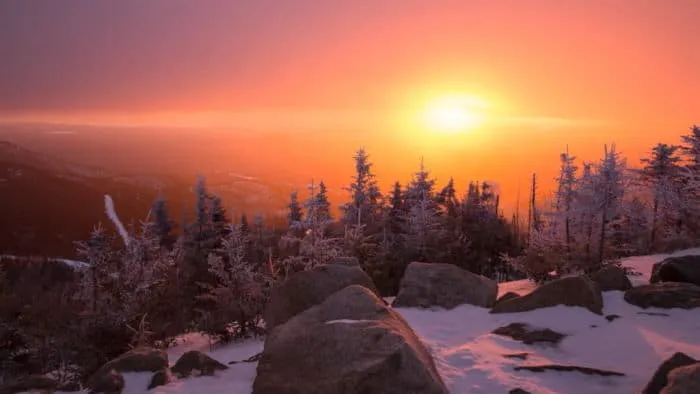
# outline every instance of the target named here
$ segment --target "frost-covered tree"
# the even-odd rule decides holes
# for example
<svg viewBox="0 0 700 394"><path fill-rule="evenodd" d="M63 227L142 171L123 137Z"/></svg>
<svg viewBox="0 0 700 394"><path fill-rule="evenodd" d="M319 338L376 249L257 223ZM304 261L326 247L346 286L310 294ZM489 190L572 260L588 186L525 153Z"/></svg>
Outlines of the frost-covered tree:
<svg viewBox="0 0 700 394"><path fill-rule="evenodd" d="M406 227L404 232L405 244L413 258L428 261L434 260L437 252L436 243L440 236L440 220L441 214L439 206L435 200L434 191L436 182L425 167L422 158L420 167L407 187L405 193L405 202L407 210L405 221Z"/></svg>
<svg viewBox="0 0 700 394"><path fill-rule="evenodd" d="M82 272L79 289L75 296L85 305L89 313L95 314L100 311L113 310L117 307L115 294L111 289L115 280L114 274L116 270L114 262L114 251L112 247L114 237L107 234L100 222L92 231L89 240L76 243L78 256L88 264L86 269Z"/></svg>
<svg viewBox="0 0 700 394"><path fill-rule="evenodd" d="M175 227L175 223L171 218L167 205L167 201L163 196L159 196L153 204L151 208L151 216L154 223L156 234L162 247L171 248L177 237L173 234Z"/></svg>
<svg viewBox="0 0 700 394"><path fill-rule="evenodd" d="M692 237L697 238L700 234L700 126L695 125L690 128L689 133L681 137L683 144L681 148L686 161L684 176L682 182L683 204L681 207L682 217L686 218L684 224L688 229Z"/></svg>
<svg viewBox="0 0 700 394"><path fill-rule="evenodd" d="M556 180L557 184L555 208L556 213L555 228L559 221L563 222L563 241L566 248L566 256L567 264L571 263L571 245L572 241L571 237L572 207L576 198L576 194L577 180L576 175L577 167L575 164L576 157L570 155L567 148L567 152L560 154L560 173Z"/></svg>
<svg viewBox="0 0 700 394"><path fill-rule="evenodd" d="M355 163L355 173L350 184L344 188L350 195L350 201L341 206L342 218L342 222L348 225L363 225L370 226L379 219L382 195L372 170L373 165L370 161L368 155L364 149L358 149L353 158Z"/></svg>
<svg viewBox="0 0 700 394"><path fill-rule="evenodd" d="M609 222L615 218L619 211L625 193L625 189L629 182L629 177L626 173L626 161L616 149L614 144L609 148L605 147L604 156L599 163L595 179L595 192L598 209L600 213L600 226L598 248L598 259L597 263L593 268L602 264L604 260L607 235L606 233Z"/></svg>
<svg viewBox="0 0 700 394"><path fill-rule="evenodd" d="M221 246L208 256L208 270L215 279L213 283L201 283L206 292L198 298L208 303L210 307L200 311L201 315L200 327L206 332L226 341L234 337L240 337L256 331L267 297L267 277L246 259L247 236L242 232L241 224L229 225L226 237L222 239Z"/></svg>
<svg viewBox="0 0 700 394"><path fill-rule="evenodd" d="M652 198L652 210L649 243L652 247L656 244L658 235L674 229L682 222L682 211L683 199L681 194L682 186L682 174L681 159L677 154L681 147L660 143L652 149L649 157L642 158L643 167L639 172L641 180L651 190Z"/></svg>
<svg viewBox="0 0 700 394"><path fill-rule="evenodd" d="M290 195L290 201L288 205L288 211L289 209L288 218L288 224L290 228L299 228L304 219L302 206L298 198L298 191L293 191Z"/></svg>

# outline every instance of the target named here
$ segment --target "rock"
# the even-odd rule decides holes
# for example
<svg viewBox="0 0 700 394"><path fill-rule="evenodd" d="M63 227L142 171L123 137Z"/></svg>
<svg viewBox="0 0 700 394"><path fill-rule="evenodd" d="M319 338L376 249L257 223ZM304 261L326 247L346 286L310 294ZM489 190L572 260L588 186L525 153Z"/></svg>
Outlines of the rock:
<svg viewBox="0 0 700 394"><path fill-rule="evenodd" d="M333 259L330 264L336 265L340 265L352 267L360 267L359 261L357 258L353 257L338 257L334 259Z"/></svg>
<svg viewBox="0 0 700 394"><path fill-rule="evenodd" d="M116 370L114 368L108 369L101 368L100 370L91 377L87 383L88 388L90 393L113 394L121 394L125 384L123 376Z"/></svg>
<svg viewBox="0 0 700 394"><path fill-rule="evenodd" d="M531 394L530 392L520 388L517 388L510 390L508 394Z"/></svg>
<svg viewBox="0 0 700 394"><path fill-rule="evenodd" d="M698 361L681 352L677 352L661 364L657 369L651 379L646 386L641 392L641 394L660 394L662 389L668 384L668 379L670 372L677 368L691 365L696 363Z"/></svg>
<svg viewBox="0 0 700 394"><path fill-rule="evenodd" d="M108 369L114 369L119 372L155 372L168 366L168 356L165 351L153 348L141 347L130 351L105 364L102 368Z"/></svg>
<svg viewBox="0 0 700 394"><path fill-rule="evenodd" d="M654 316L661 317L670 317L670 315L666 313L656 312L647 312L641 311L643 312L637 312L637 314L642 315Z"/></svg>
<svg viewBox="0 0 700 394"><path fill-rule="evenodd" d="M694 364L677 368L671 371L668 377L668 383L662 391L661 389L661 394L681 394L700 393L700 363L696 363Z"/></svg>
<svg viewBox="0 0 700 394"><path fill-rule="evenodd" d="M610 265L590 275L591 280L597 283L601 291L625 291L632 288L632 284L625 272L623 268L614 265Z"/></svg>
<svg viewBox="0 0 700 394"><path fill-rule="evenodd" d="M229 368L220 362L201 352L192 350L184 353L171 369L170 369L172 373L181 378L190 376L193 371L199 371L201 375L213 375L216 370L225 370Z"/></svg>
<svg viewBox="0 0 700 394"><path fill-rule="evenodd" d="M340 265L327 265L317 267L308 271L298 273L294 275L272 291L270 301L265 312L265 321L268 332L277 326L284 323L294 316L313 306L320 304L329 296L350 285L360 285L369 289L378 294L376 287L368 275L358 267L352 267Z"/></svg>
<svg viewBox="0 0 700 394"><path fill-rule="evenodd" d="M614 314L609 315L605 316L605 319L609 322L611 322L621 317L621 316Z"/></svg>
<svg viewBox="0 0 700 394"><path fill-rule="evenodd" d="M169 360L166 352L161 350L147 347L140 347L127 352L102 366L88 381L87 386L90 388L99 392L95 387L106 387L111 390L116 390L115 388L120 386L123 387L124 381L121 373L126 372L154 372L168 367Z"/></svg>
<svg viewBox="0 0 700 394"><path fill-rule="evenodd" d="M700 286L688 283L672 282L664 282L644 285L633 288L629 290L625 293L624 298L628 303L645 309L650 307L667 309L674 308L691 309L700 307Z"/></svg>
<svg viewBox="0 0 700 394"><path fill-rule="evenodd" d="M516 372L522 370L533 372L546 372L547 370L565 372L579 372L588 375L611 376L625 376L625 374L618 372L587 367L566 365L551 364L553 365L545 365L523 366L515 367Z"/></svg>
<svg viewBox="0 0 700 394"><path fill-rule="evenodd" d="M328 298L324 302L301 313L268 334L258 366L252 394L315 394L330 393L339 394L372 393L399 394L405 393L448 394L429 352L404 319L396 312L382 303L375 293L361 286L355 285L345 288Z"/></svg>
<svg viewBox="0 0 700 394"><path fill-rule="evenodd" d="M31 375L8 382L7 384L0 386L0 393L5 394L12 394L32 391L35 390L40 390L52 393L59 387L59 383L55 380L42 375Z"/></svg>
<svg viewBox="0 0 700 394"><path fill-rule="evenodd" d="M512 354L504 354L503 357L508 358L514 358L518 359L525 360L529 357L529 353L514 353Z"/></svg>
<svg viewBox="0 0 700 394"><path fill-rule="evenodd" d="M157 387L166 385L172 381L172 374L168 368L164 368L154 373L147 388L149 390Z"/></svg>
<svg viewBox="0 0 700 394"><path fill-rule="evenodd" d="M524 323L512 323L506 326L500 327L492 331L493 334L510 337L515 340L520 341L526 344L543 343L547 343L558 344L566 335L554 331L550 329L535 329Z"/></svg>
<svg viewBox="0 0 700 394"><path fill-rule="evenodd" d="M700 286L700 256L696 256L688 255L689 256L671 257L653 265L652 272L650 279L650 283L667 282L678 282L691 283Z"/></svg>
<svg viewBox="0 0 700 394"><path fill-rule="evenodd" d="M490 313L510 313L523 312L560 305L574 306L578 306L586 308L592 312L597 314L602 315L603 302L601 292L597 284L585 276L578 276L558 279L540 286L532 292L523 296L504 301L494 306Z"/></svg>
<svg viewBox="0 0 700 394"><path fill-rule="evenodd" d="M494 302L494 306L505 301L516 298L520 297L520 295L514 292L507 292L497 299L495 303Z"/></svg>
<svg viewBox="0 0 700 394"><path fill-rule="evenodd" d="M61 384L58 388L58 391L63 392L77 392L81 391L81 385L77 382L69 382Z"/></svg>
<svg viewBox="0 0 700 394"><path fill-rule="evenodd" d="M412 262L408 266L400 283L399 291L393 302L392 307L419 307L423 308L436 307L451 309L459 305L468 304L484 307L491 307L496 301L498 290L498 286L496 282L483 276L475 274L450 264Z"/></svg>

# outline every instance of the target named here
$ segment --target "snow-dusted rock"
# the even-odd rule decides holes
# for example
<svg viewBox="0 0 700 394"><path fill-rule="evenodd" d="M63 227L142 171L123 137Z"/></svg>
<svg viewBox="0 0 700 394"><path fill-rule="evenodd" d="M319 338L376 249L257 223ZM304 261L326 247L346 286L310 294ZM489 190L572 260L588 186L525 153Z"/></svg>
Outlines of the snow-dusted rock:
<svg viewBox="0 0 700 394"><path fill-rule="evenodd" d="M512 299L520 297L521 296L517 293L513 292L506 292L506 293L499 297L496 301L494 305L494 306L499 303Z"/></svg>
<svg viewBox="0 0 700 394"><path fill-rule="evenodd" d="M610 265L590 275L591 279L596 282L602 291L625 291L633 287L630 280L627 276L624 269L618 266Z"/></svg>
<svg viewBox="0 0 700 394"><path fill-rule="evenodd" d="M661 391L661 394L679 394L700 393L700 363L695 363L695 364L677 368L671 371L668 378L668 383L665 388Z"/></svg>
<svg viewBox="0 0 700 394"><path fill-rule="evenodd" d="M532 292L523 296L503 301L494 306L491 313L508 313L523 312L560 305L584 307L594 313L601 315L603 306L601 291L598 285L590 279L584 276L575 276L555 280L539 287Z"/></svg>
<svg viewBox="0 0 700 394"><path fill-rule="evenodd" d="M253 394L289 394L304 393L311 394L332 393L336 394L371 393L401 394L405 393L448 394L447 390L436 368L431 355L403 318L395 311L389 308L371 291L361 286L354 285L345 288L329 297L321 304L302 312L274 330L268 335L257 369L257 374L253 388Z"/></svg>
<svg viewBox="0 0 700 394"><path fill-rule="evenodd" d="M316 267L308 271L297 273L272 291L271 298L264 315L267 329L270 331L277 326L284 323L294 316L313 306L320 304L329 296L350 285L360 285L377 293L376 287L368 275L358 267L334 264Z"/></svg>
<svg viewBox="0 0 700 394"><path fill-rule="evenodd" d="M628 303L645 309L650 307L667 309L674 308L680 308L687 309L700 308L700 286L688 283L674 282L663 282L640 286L631 289L626 292L624 298Z"/></svg>
<svg viewBox="0 0 700 394"><path fill-rule="evenodd" d="M155 372L168 367L168 356L166 352L161 350L147 347L141 347L132 350L103 365L88 381L87 386L95 392L113 392L120 392L116 389L124 386L124 379L121 373L128 372Z"/></svg>
<svg viewBox="0 0 700 394"><path fill-rule="evenodd" d="M227 366L212 358L206 354L195 350L186 352L182 355L171 369L172 373L181 378L190 376L194 371L198 371L200 375L213 375L218 370L225 370L229 368Z"/></svg>
<svg viewBox="0 0 700 394"><path fill-rule="evenodd" d="M482 307L490 307L495 303L498 292L498 285L495 281L480 275L475 274L450 264L413 262L408 265L401 281L399 291L392 305L394 307L419 307L423 308L438 307L449 309L465 304L469 304Z"/></svg>
<svg viewBox="0 0 700 394"><path fill-rule="evenodd" d="M667 386L669 379L669 374L675 369L697 363L698 361L683 353L677 352L667 359L659 366L646 386L641 392L641 394L657 394L661 393L662 389Z"/></svg>
<svg viewBox="0 0 700 394"><path fill-rule="evenodd" d="M653 265L650 283L665 282L682 282L691 283L700 286L700 256L694 255L685 255L687 256L670 257Z"/></svg>

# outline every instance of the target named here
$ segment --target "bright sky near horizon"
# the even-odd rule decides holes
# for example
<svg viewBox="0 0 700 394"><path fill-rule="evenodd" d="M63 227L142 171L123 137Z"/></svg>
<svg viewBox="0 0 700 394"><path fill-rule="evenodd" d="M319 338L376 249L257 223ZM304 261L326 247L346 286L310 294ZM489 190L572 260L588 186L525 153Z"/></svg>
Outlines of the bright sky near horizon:
<svg viewBox="0 0 700 394"><path fill-rule="evenodd" d="M5 0L0 2L0 120L93 124L162 125L317 133L324 149L332 151L335 140L346 162L349 150L361 144L367 147L379 163L397 156L410 157L404 168L415 170L419 153L426 155L429 167L441 178L450 175L500 179L510 191L532 171L542 171L546 179L554 175L559 152L568 144L573 153L589 160L600 156L602 144L614 141L634 161L658 141L675 143L691 124L700 122L700 50L700 2L696 0L533 0L529 1L413 0L210 0L203 2L177 0L123 1L66 0L53 2L38 0ZM480 99L489 106L463 110L434 104L458 94ZM420 119L427 117L437 126L450 129L456 123L470 126L465 133L430 133Z"/></svg>

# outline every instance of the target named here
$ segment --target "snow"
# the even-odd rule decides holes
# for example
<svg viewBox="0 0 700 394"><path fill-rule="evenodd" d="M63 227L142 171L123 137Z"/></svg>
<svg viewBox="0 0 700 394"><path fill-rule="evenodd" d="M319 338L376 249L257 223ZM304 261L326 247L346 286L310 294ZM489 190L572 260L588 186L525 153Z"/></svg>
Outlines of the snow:
<svg viewBox="0 0 700 394"><path fill-rule="evenodd" d="M395 308L406 320L432 353L439 372L452 394L504 393L518 387L535 394L552 394L564 392L568 394L627 394L643 388L661 362L676 352L683 352L694 358L700 358L700 309L690 310L673 309L665 310L651 308L644 311L669 314L665 316L639 314L643 310L624 302L622 291L604 292L604 315L600 317L581 307L557 306L523 313L490 314L488 309L467 305L448 310L428 310L409 308ZM238 363L212 377L201 377L177 380L164 387L153 389L151 393L207 393L250 394L255 376L257 363ZM246 359L263 351L263 341L252 340L211 349L210 340L199 334L187 334L178 338L178 344L167 351L172 364L187 350L201 350L224 364ZM506 337L490 334L493 329L515 322L525 323L535 327L548 328L567 335L558 346L526 345ZM541 372L514 371L514 367L539 364L566 364L614 371L624 373L623 377L588 376L578 372ZM652 265L671 255L654 255L624 259L622 264L642 274L631 277L635 284L648 283ZM126 374L126 394L145 393L151 374ZM526 280L499 284L499 294L511 291L524 295L535 288L535 284ZM362 320L330 320L326 324L358 324ZM527 360L503 357L515 353L529 353ZM700 248L678 252L672 255L700 254ZM621 316L610 323L604 316L612 313Z"/></svg>
<svg viewBox="0 0 700 394"><path fill-rule="evenodd" d="M125 245L129 245L129 237L128 233L126 229L118 217L114 206L114 202L111 196L106 194L104 197L105 201L105 207L106 213L109 218L114 224L123 240Z"/></svg>

